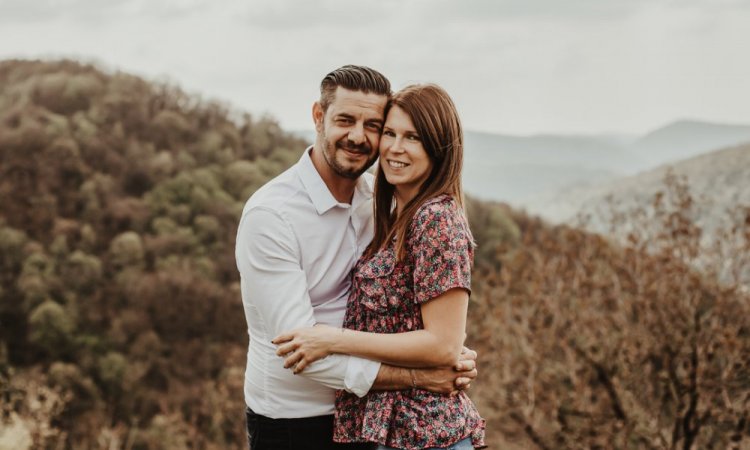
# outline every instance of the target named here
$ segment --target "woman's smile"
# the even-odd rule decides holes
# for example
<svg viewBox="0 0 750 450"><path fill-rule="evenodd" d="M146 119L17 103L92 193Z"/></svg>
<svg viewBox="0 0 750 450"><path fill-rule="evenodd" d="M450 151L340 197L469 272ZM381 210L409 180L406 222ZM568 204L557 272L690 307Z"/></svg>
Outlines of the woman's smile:
<svg viewBox="0 0 750 450"><path fill-rule="evenodd" d="M389 166L394 169L399 169L407 167L409 164L404 162L396 161L388 159L387 161Z"/></svg>

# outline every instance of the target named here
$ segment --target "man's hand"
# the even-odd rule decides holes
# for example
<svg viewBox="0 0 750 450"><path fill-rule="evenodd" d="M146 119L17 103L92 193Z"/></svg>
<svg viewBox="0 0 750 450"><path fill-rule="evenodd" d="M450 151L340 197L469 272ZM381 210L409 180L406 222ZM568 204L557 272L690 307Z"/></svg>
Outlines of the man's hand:
<svg viewBox="0 0 750 450"><path fill-rule="evenodd" d="M459 354L459 359L454 368L458 373L458 377L456 378L454 383L457 389L461 390L470 388L470 384L477 377L477 365L476 363L477 355L476 351L470 349L464 346L460 355Z"/></svg>
<svg viewBox="0 0 750 450"><path fill-rule="evenodd" d="M470 388L471 383L477 376L476 362L477 354L475 351L464 347L456 364L452 367L429 369L415 369L413 373L417 386L423 389L438 393L447 394L457 394L459 390L464 390Z"/></svg>

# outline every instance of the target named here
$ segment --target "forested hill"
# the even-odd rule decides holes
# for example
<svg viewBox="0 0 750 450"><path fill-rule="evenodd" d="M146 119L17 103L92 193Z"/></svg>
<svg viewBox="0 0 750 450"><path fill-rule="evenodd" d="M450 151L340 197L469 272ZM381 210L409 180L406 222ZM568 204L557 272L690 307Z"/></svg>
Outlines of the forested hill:
<svg viewBox="0 0 750 450"><path fill-rule="evenodd" d="M273 119L242 114L225 105L201 99L168 85L71 61L0 61L0 448L210 449L245 448L242 389L247 339L233 251L236 228L242 206L252 191L299 159L305 142L281 130ZM750 301L737 286L691 270L680 256L694 251L689 217L677 210L664 212L670 232L646 246L634 239L632 248L617 248L601 237L566 227L554 227L503 206L469 200L469 219L478 245L467 331L469 345L479 350L481 374L470 394L488 421L488 442L503 448L642 448L726 447L745 438L750 407Z"/></svg>
<svg viewBox="0 0 750 450"><path fill-rule="evenodd" d="M234 113L225 106L193 97L168 84L153 84L126 73L105 73L94 67L73 62L7 61L0 63L0 288L0 363L6 379L24 371L22 392L50 388L73 393L65 413L50 417L70 442L95 442L97 430L127 426L147 430L134 441L143 449L163 438L156 430L164 428L173 439L190 439L188 433L205 435L199 441L223 443L227 436L240 440L236 413L242 410L242 367L247 336L239 297L233 249L237 221L244 201L255 189L298 159L305 143L282 131L273 120ZM35 370L48 376L34 377Z"/></svg>

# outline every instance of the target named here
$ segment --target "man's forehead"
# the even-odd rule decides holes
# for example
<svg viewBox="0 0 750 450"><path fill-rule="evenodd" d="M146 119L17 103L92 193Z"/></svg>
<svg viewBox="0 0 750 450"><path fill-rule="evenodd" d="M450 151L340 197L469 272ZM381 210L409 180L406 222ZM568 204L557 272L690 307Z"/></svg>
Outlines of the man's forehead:
<svg viewBox="0 0 750 450"><path fill-rule="evenodd" d="M335 92L334 99L329 108L334 110L336 113L345 112L342 110L353 109L362 112L368 110L383 117L388 98L384 95L375 93L366 93L363 91L356 91L347 89L339 86Z"/></svg>

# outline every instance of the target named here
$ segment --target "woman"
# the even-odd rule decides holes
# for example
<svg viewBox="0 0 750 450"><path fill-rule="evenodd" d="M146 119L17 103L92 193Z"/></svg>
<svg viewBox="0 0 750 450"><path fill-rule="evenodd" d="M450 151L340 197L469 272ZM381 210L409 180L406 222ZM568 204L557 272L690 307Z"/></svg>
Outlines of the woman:
<svg viewBox="0 0 750 450"><path fill-rule="evenodd" d="M390 103L379 147L380 164L375 183L375 233L373 241L354 268L352 286L343 329L321 326L297 330L277 337L273 342L280 345L277 353L286 357L285 366L299 373L311 362L333 353L349 354L406 367L452 366L463 344L470 287L470 273L473 255L472 237L463 211L463 197L460 180L462 161L462 130L455 106L443 88L429 84L408 86L394 95ZM409 450L439 448L461 449L483 447L484 423L465 392L449 395L437 394L415 388L410 390L370 392L364 399L342 391L337 393L334 439L339 442L375 442L382 449L396 448Z"/></svg>

